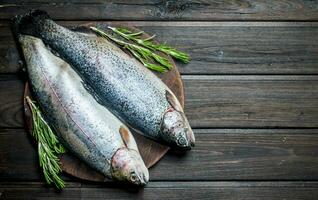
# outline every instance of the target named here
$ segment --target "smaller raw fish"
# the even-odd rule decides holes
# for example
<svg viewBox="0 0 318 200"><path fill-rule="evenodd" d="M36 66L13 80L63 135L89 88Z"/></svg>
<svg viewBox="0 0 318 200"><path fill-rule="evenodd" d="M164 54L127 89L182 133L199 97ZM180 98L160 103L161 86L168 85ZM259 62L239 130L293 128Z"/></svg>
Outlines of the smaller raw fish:
<svg viewBox="0 0 318 200"><path fill-rule="evenodd" d="M28 73L33 92L50 124L54 129L65 146L90 166L111 179L129 182L138 185L143 185L147 183L149 179L149 173L140 155L134 139L132 135L125 125L103 106L101 106L85 88L81 79L68 63L67 63L47 49L42 40L31 36L20 35L19 40L21 44L27 66Z"/></svg>

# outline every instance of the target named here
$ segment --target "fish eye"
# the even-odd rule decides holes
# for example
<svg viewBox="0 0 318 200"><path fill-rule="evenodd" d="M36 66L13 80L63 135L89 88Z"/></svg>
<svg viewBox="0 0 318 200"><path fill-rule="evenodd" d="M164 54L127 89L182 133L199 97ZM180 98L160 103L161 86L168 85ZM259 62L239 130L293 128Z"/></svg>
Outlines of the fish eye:
<svg viewBox="0 0 318 200"><path fill-rule="evenodd" d="M137 180L137 177L135 172L132 172L131 175L131 181L134 182Z"/></svg>
<svg viewBox="0 0 318 200"><path fill-rule="evenodd" d="M178 142L179 145L186 145L186 143L187 143L185 138L181 137L180 137L177 142Z"/></svg>

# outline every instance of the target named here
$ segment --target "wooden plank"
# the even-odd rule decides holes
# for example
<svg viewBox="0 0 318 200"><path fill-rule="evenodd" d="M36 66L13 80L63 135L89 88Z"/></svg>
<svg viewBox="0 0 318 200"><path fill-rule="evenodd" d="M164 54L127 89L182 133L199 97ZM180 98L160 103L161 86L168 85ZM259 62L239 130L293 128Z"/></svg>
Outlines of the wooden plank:
<svg viewBox="0 0 318 200"><path fill-rule="evenodd" d="M207 181L226 180L318 180L318 129L195 129L196 141L196 145L194 149L184 155L174 152L170 152L156 165L150 169L150 177L151 181L195 181L203 180ZM0 130L0 179L11 181L30 181L43 180L41 177L41 172L38 166L36 152L31 139L22 129Z"/></svg>
<svg viewBox="0 0 318 200"><path fill-rule="evenodd" d="M101 0L88 1L78 0L74 0L66 2L61 0L35 0L31 1L27 0L2 0L0 6L0 19L9 19L15 15L24 13L31 9L41 9L46 10L56 19L89 20L102 20L106 19L119 20L261 20L318 20L318 15L317 0L308 1L304 0L291 0L287 1L281 0L272 1L252 0L236 0L216 1L212 0L198 1L191 0L181 1L166 1L144 0L133 1L125 0L114 0L110 2L106 2Z"/></svg>
<svg viewBox="0 0 318 200"><path fill-rule="evenodd" d="M266 23L248 22L140 22L131 22L121 22L119 23L134 25L143 30L157 35L159 41L166 42L179 49L189 53L193 59L188 65L177 63L182 74L318 74L318 43L313 41L318 41L318 23L302 23L278 22L274 23L270 22ZM3 22L0 25L0 73L14 73L18 71L20 57L15 45L8 22ZM69 21L65 22L57 22L69 26L76 25L87 22L80 22Z"/></svg>
<svg viewBox="0 0 318 200"><path fill-rule="evenodd" d="M192 127L197 128L222 127L229 127L234 128L241 127L245 128L284 127L302 127L313 128L318 127L318 76L192 76L184 75L182 78L184 82L185 92L185 111ZM22 103L23 84L21 80L1 80L0 76L0 127L23 127Z"/></svg>
<svg viewBox="0 0 318 200"><path fill-rule="evenodd" d="M183 76L185 88L185 111L192 126L197 127L294 127L317 127L318 123L318 95L316 95L318 88L317 76Z"/></svg>
<svg viewBox="0 0 318 200"><path fill-rule="evenodd" d="M23 91L23 82L20 78L20 80L15 79L18 77L14 76L0 76L0 127L22 127L23 125L23 107L22 109Z"/></svg>
<svg viewBox="0 0 318 200"><path fill-rule="evenodd" d="M318 192L318 182L156 182L154 183L149 183L145 188L135 189L123 189L123 186L113 187L109 186L107 187L96 185L87 185L79 187L73 186L65 188L62 192L57 192L51 188L47 188L40 183L12 183L8 186L0 183L0 199L10 200L11 199L46 199L44 200L51 199L105 199L149 199L153 200L158 199L182 199L187 200L198 199L243 200L253 200L266 199L270 200L283 199L303 200L316 199Z"/></svg>

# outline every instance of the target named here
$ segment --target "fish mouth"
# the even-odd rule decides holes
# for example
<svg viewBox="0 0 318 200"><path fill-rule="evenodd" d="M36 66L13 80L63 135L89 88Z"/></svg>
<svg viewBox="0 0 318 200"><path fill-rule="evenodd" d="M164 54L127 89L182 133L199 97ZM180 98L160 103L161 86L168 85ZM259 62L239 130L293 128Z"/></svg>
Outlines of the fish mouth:
<svg viewBox="0 0 318 200"><path fill-rule="evenodd" d="M146 172L145 170L140 170L145 172L143 172L138 175L137 176L137 180L132 182L131 183L135 185L141 186L145 186L149 181L149 173L147 169L146 168Z"/></svg>
<svg viewBox="0 0 318 200"><path fill-rule="evenodd" d="M145 171L142 175L142 177L140 179L141 186L142 186L146 185L149 181L149 172L147 168L143 171Z"/></svg>
<svg viewBox="0 0 318 200"><path fill-rule="evenodd" d="M139 183L138 185L141 186L145 186L148 182L150 180L148 180L144 177L141 178L140 176Z"/></svg>
<svg viewBox="0 0 318 200"><path fill-rule="evenodd" d="M189 142L191 147L194 147L195 145L195 137L193 132L191 128L190 127L190 131L189 129L187 134Z"/></svg>

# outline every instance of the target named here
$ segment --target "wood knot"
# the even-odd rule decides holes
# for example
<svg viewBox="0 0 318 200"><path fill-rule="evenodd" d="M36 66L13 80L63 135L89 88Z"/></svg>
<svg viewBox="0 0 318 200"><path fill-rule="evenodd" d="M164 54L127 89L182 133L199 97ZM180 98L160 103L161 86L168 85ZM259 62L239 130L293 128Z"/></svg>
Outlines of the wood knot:
<svg viewBox="0 0 318 200"><path fill-rule="evenodd" d="M160 12L159 15L166 17L167 14L171 14L176 15L180 17L185 13L185 11L197 9L200 9L209 6L210 4L198 1L194 1L188 0L182 1L165 0L158 2L156 5L158 8Z"/></svg>

